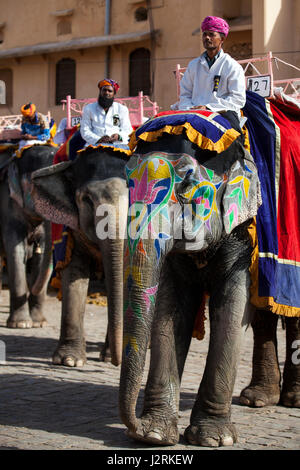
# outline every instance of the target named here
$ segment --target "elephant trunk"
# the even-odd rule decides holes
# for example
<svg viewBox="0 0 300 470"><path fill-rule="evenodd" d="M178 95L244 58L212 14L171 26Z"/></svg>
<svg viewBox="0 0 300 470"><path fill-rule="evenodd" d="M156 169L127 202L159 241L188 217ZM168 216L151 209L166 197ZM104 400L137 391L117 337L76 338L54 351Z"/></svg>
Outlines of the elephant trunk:
<svg viewBox="0 0 300 470"><path fill-rule="evenodd" d="M119 401L120 415L123 422L130 430L135 431L138 425L136 414L136 405L142 381L146 358L147 349L151 339L151 332L153 320L157 287L158 271L160 270L148 265L143 254L139 253L129 258L129 262L125 264L124 295L124 321L123 344L123 353L120 382ZM149 250L147 250L147 256L151 255Z"/></svg>
<svg viewBox="0 0 300 470"><path fill-rule="evenodd" d="M107 292L108 306L108 333L109 345L111 356L111 363L116 366L120 365L122 358L122 344L123 322L123 249L124 245L123 240L114 240L106 243L104 247L101 248L105 275Z"/></svg>
<svg viewBox="0 0 300 470"><path fill-rule="evenodd" d="M42 291L49 279L51 274L52 249L51 225L51 222L47 221L44 221L45 233L45 237L43 255L38 275L32 287L31 293L36 296Z"/></svg>

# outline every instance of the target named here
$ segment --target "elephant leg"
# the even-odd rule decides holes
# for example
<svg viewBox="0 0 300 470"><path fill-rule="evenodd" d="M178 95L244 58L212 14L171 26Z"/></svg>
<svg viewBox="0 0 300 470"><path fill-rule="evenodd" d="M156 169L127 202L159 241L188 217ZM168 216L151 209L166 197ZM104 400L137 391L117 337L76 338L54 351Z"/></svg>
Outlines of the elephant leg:
<svg viewBox="0 0 300 470"><path fill-rule="evenodd" d="M234 426L231 422L231 403L243 334L250 320L251 309L248 301L249 279L249 273L246 269L231 275L223 284L217 283L211 294L209 306L210 324L210 336L209 349L204 374L199 388L198 395L191 414L190 424L185 431L185 438L190 444L195 445L214 447L230 445L237 441L237 433Z"/></svg>
<svg viewBox="0 0 300 470"><path fill-rule="evenodd" d="M286 357L283 374L283 382L280 400L280 404L284 406L300 408L300 318L295 318L285 317L286 329Z"/></svg>
<svg viewBox="0 0 300 470"><path fill-rule="evenodd" d="M240 404L255 407L262 407L268 405L275 405L279 402L280 396L280 385L281 377L278 360L277 347L277 338L276 333L278 320L278 316L274 313L262 310L256 310L252 326L254 338L254 344L252 364L252 376L250 384L241 391L240 398Z"/></svg>
<svg viewBox="0 0 300 470"><path fill-rule="evenodd" d="M1 296L3 284L3 259L0 255L0 296Z"/></svg>
<svg viewBox="0 0 300 470"><path fill-rule="evenodd" d="M87 259L87 254L80 250L75 242L70 263L62 270L62 305L61 328L60 338L56 349L53 356L53 364L62 365L73 367L81 367L86 361L86 349L84 333L84 317L90 273L89 257Z"/></svg>
<svg viewBox="0 0 300 470"><path fill-rule="evenodd" d="M8 283L10 294L10 314L7 320L7 327L12 328L32 328L32 320L29 312L28 303L28 289L27 285L25 263L26 256L25 241L16 241L10 240L10 243L5 239L5 250L7 254L7 261Z"/></svg>
<svg viewBox="0 0 300 470"><path fill-rule="evenodd" d="M46 287L40 294L36 295L30 294L28 300L30 312L30 316L32 320L32 325L35 329L36 328L47 326L47 321L43 314L43 309L45 304L46 298Z"/></svg>
<svg viewBox="0 0 300 470"><path fill-rule="evenodd" d="M109 336L108 329L107 327L107 331L104 345L100 348L100 353L99 360L103 362L111 362L111 356L109 344Z"/></svg>
<svg viewBox="0 0 300 470"><path fill-rule="evenodd" d="M156 302L156 309L151 332L151 351L150 366L146 388L142 415L138 421L136 431L128 431L128 435L137 440L158 445L175 445L179 439L179 434L177 425L178 421L179 399L181 378L192 335L194 321L200 301L198 289L194 286L186 286L176 275L170 261L166 260L161 274L160 285ZM180 269L184 269L183 264Z"/></svg>
<svg viewBox="0 0 300 470"><path fill-rule="evenodd" d="M46 298L47 284L43 289L38 295L31 294L31 289L38 271L40 267L41 255L36 253L34 253L32 257L27 264L27 268L29 272L27 276L28 285L30 293L29 296L28 301L30 313L30 316L32 320L32 326L35 328L44 327L48 324L46 319L43 314L44 305L45 305Z"/></svg>

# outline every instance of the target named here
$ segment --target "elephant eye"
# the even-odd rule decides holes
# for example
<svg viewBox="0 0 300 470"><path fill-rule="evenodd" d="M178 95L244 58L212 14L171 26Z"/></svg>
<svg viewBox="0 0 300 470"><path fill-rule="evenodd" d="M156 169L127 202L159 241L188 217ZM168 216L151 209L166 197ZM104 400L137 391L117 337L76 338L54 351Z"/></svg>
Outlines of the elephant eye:
<svg viewBox="0 0 300 470"><path fill-rule="evenodd" d="M82 197L82 202L87 205L90 209L94 210L94 206L92 201L89 196L86 195Z"/></svg>
<svg viewBox="0 0 300 470"><path fill-rule="evenodd" d="M189 190L191 190L194 184L194 181L191 174L183 180L179 185L176 192L177 193L177 197L180 202L185 203L188 199L187 195L186 197L186 192L187 194Z"/></svg>
<svg viewBox="0 0 300 470"><path fill-rule="evenodd" d="M190 188L193 183L193 180L192 175L193 174L189 173L180 184L179 186L180 190L181 193L185 192Z"/></svg>

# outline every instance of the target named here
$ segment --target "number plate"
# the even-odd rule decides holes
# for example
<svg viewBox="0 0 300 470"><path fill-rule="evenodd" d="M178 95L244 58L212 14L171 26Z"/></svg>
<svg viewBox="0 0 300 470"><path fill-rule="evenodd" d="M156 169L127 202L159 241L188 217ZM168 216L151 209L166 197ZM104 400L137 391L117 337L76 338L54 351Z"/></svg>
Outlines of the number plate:
<svg viewBox="0 0 300 470"><path fill-rule="evenodd" d="M247 90L258 93L260 96L265 97L265 98L270 96L271 94L271 76L269 75L263 75L259 76L255 76L247 77L247 79L246 86Z"/></svg>
<svg viewBox="0 0 300 470"><path fill-rule="evenodd" d="M77 125L78 123L79 125L81 121L81 117L79 116L74 116L76 117L71 117L71 126L73 127Z"/></svg>

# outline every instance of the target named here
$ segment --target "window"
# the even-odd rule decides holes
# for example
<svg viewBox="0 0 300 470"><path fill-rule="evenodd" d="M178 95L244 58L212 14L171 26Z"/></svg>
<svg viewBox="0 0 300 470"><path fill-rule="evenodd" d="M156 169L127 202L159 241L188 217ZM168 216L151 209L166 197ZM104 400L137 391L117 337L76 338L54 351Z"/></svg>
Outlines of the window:
<svg viewBox="0 0 300 470"><path fill-rule="evenodd" d="M146 21L148 18L148 13L147 8L143 7L139 7L141 8L137 8L135 12L135 20L139 22L142 21Z"/></svg>
<svg viewBox="0 0 300 470"><path fill-rule="evenodd" d="M72 33L72 25L70 20L66 19L61 19L57 24L57 36L61 35L70 34Z"/></svg>
<svg viewBox="0 0 300 470"><path fill-rule="evenodd" d="M143 48L139 48L130 53L129 64L129 92L130 96L137 96L140 90L146 95L151 95L150 63L150 50Z"/></svg>
<svg viewBox="0 0 300 470"><path fill-rule="evenodd" d="M252 44L247 42L243 43L236 43L232 45L228 48L224 47L224 51L229 53L235 60L242 60L247 58L252 57Z"/></svg>
<svg viewBox="0 0 300 470"><path fill-rule="evenodd" d="M56 89L55 104L60 105L62 99L65 99L67 95L71 95L72 98L75 98L76 84L76 64L75 60L68 58L62 58L56 65Z"/></svg>
<svg viewBox="0 0 300 470"><path fill-rule="evenodd" d="M13 102L12 98L13 82L13 73L11 69L0 69L0 84L1 82L5 83L1 87L0 95L1 93L0 102L0 107L3 106L9 107L12 106Z"/></svg>
<svg viewBox="0 0 300 470"><path fill-rule="evenodd" d="M6 104L6 85L4 81L2 80L0 80L0 104Z"/></svg>

